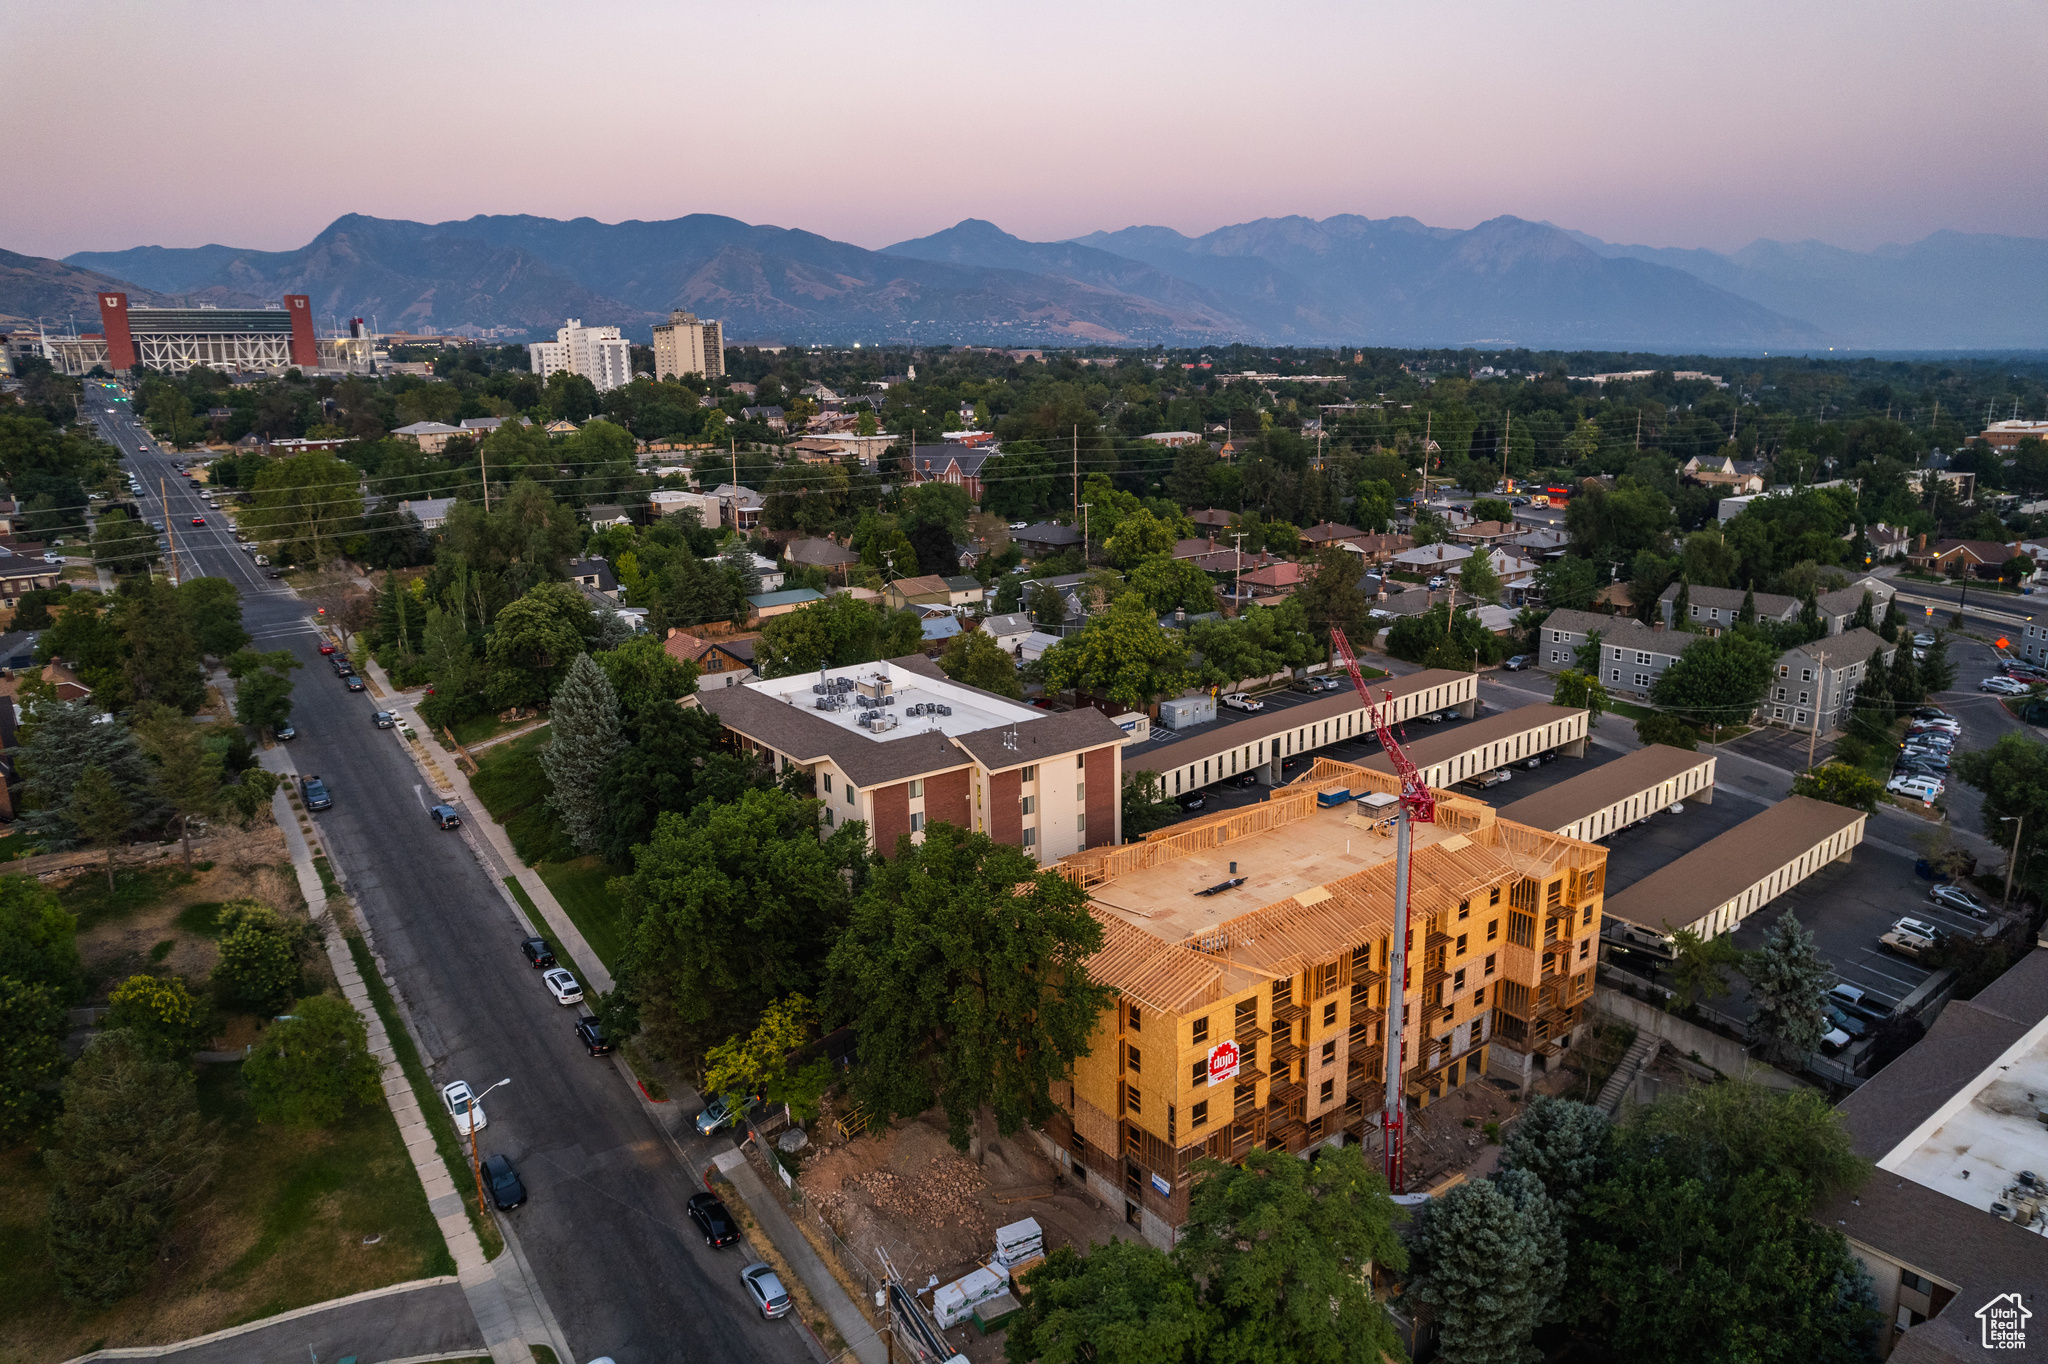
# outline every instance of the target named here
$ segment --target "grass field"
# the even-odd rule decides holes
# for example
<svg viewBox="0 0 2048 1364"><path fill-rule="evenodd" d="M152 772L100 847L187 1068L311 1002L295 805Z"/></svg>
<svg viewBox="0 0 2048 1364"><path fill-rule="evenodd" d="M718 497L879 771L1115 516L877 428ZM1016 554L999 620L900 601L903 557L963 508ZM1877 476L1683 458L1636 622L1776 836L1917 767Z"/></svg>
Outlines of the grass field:
<svg viewBox="0 0 2048 1364"><path fill-rule="evenodd" d="M458 742L465 746L482 743L499 735L533 723L533 716L513 721L500 720L495 714L487 713L469 717L451 727Z"/></svg>
<svg viewBox="0 0 2048 1364"><path fill-rule="evenodd" d="M549 737L546 728L487 750L481 758L470 786L492 817L505 828L519 856L530 866L542 861L569 861L577 856L556 815L544 804L549 787L539 756Z"/></svg>
<svg viewBox="0 0 2048 1364"><path fill-rule="evenodd" d="M46 1247L45 1207L51 1181L36 1150L27 1143L0 1154L0 1360L8 1364L51 1364L97 1348L169 1343L372 1288L455 1271L389 1109L382 1104L352 1113L333 1129L318 1132L257 1125L236 1063L200 1066L198 1085L202 1113L218 1124L224 1149L219 1176L178 1221L168 1257L147 1289L107 1309L73 1308L59 1296Z"/></svg>
<svg viewBox="0 0 2048 1364"><path fill-rule="evenodd" d="M616 974L624 957L628 928L622 907L605 890L609 878L629 872L631 868L605 862L593 856L560 863L542 863L535 868L609 971Z"/></svg>

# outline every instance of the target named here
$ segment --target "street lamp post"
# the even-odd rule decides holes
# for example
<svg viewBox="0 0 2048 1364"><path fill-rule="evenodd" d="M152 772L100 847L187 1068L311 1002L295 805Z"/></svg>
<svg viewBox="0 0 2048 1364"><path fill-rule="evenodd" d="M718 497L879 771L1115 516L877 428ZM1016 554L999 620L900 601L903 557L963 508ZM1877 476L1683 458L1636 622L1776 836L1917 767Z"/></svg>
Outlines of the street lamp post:
<svg viewBox="0 0 2048 1364"><path fill-rule="evenodd" d="M506 1077L479 1094L472 1095L470 1099L468 1133L471 1148L473 1173L475 1177L480 1217L488 1218L488 1211L485 1204L476 1139L476 1116L480 1109L481 1099L498 1088L510 1084L512 1079Z"/></svg>
<svg viewBox="0 0 2048 1364"><path fill-rule="evenodd" d="M2023 824L2023 817L2001 817L2000 822L2014 822L2015 826L2012 844L2009 853L2007 873L2001 907L2001 914L2005 913L2009 908L2011 889L2017 854L2017 845Z"/></svg>

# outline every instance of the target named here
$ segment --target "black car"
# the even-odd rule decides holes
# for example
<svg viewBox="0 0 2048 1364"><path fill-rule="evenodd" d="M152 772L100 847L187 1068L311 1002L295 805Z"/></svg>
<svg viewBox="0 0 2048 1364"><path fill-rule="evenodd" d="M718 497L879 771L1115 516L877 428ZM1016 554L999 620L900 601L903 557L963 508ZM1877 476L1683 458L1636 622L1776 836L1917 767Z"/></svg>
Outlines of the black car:
<svg viewBox="0 0 2048 1364"><path fill-rule="evenodd" d="M336 675L345 677L354 674L355 670L352 664L347 658L337 655L329 661Z"/></svg>
<svg viewBox="0 0 2048 1364"><path fill-rule="evenodd" d="M279 742L289 742L297 737L296 730L291 724L287 723L276 730L273 735Z"/></svg>
<svg viewBox="0 0 2048 1364"><path fill-rule="evenodd" d="M556 959L547 940L540 937L531 937L522 941L521 948L532 966L536 969L546 969L556 965Z"/></svg>
<svg viewBox="0 0 2048 1364"><path fill-rule="evenodd" d="M1951 718L1950 713L1939 707L1926 706L1917 708L1910 712L1913 719L1942 719Z"/></svg>
<svg viewBox="0 0 2048 1364"><path fill-rule="evenodd" d="M346 689L351 692L360 692L365 690L365 684L361 678L352 673L344 679Z"/></svg>
<svg viewBox="0 0 2048 1364"><path fill-rule="evenodd" d="M494 1203L500 1211L508 1211L522 1205L527 1199L527 1192L510 1159L502 1154L494 1154L484 1159L482 1169L484 1182L490 1191Z"/></svg>
<svg viewBox="0 0 2048 1364"><path fill-rule="evenodd" d="M576 1035L592 1057L608 1054L613 1050L613 1043L603 1034L599 1018L587 1015L578 1018L575 1024Z"/></svg>
<svg viewBox="0 0 2048 1364"><path fill-rule="evenodd" d="M736 1242L739 1236L738 1226L720 1199L709 1191L693 1195L687 1202L688 1215L706 1235L707 1245L717 1248Z"/></svg>
<svg viewBox="0 0 2048 1364"><path fill-rule="evenodd" d="M445 805L436 805L430 808L430 816L442 830L460 827L462 821L458 812L453 807Z"/></svg>
<svg viewBox="0 0 2048 1364"><path fill-rule="evenodd" d="M397 721L394 713L386 711L380 711L373 714L373 723L378 729L393 729Z"/></svg>
<svg viewBox="0 0 2048 1364"><path fill-rule="evenodd" d="M1206 796L1204 792L1194 791L1182 795L1176 798L1176 802L1181 809L1190 811L1203 809L1206 804Z"/></svg>
<svg viewBox="0 0 2048 1364"><path fill-rule="evenodd" d="M302 798L308 810L322 810L330 808L332 804L331 795L320 777L316 774L301 779Z"/></svg>
<svg viewBox="0 0 2048 1364"><path fill-rule="evenodd" d="M275 580L284 577L284 570L277 568L270 568L266 574L267 578Z"/></svg>

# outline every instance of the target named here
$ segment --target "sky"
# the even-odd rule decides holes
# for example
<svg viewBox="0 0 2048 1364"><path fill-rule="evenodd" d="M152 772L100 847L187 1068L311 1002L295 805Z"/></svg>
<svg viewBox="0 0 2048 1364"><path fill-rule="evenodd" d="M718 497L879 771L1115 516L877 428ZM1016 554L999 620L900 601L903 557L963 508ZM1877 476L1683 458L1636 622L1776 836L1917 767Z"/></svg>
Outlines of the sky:
<svg viewBox="0 0 2048 1364"><path fill-rule="evenodd" d="M1033 241L1152 223L1194 234L1258 217L1352 213L1462 228L1501 214L1553 222L1617 242L1733 250L1761 236L1867 248L1945 229L2048 237L2048 10L2034 0L1834 3L1243 3L804 3L611 0L606 4L352 0L348 3L0 1L0 88L9 92L9 130L0 151L0 247L37 256L148 245L297 248L342 213L434 221L505 212L618 221L714 212L877 247L979 216Z"/></svg>

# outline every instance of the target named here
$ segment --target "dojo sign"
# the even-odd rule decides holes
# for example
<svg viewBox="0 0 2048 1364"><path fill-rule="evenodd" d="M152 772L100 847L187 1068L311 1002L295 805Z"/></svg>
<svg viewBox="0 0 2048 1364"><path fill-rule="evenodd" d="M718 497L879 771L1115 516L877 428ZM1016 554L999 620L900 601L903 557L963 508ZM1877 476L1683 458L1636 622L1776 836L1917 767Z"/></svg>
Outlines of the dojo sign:
<svg viewBox="0 0 2048 1364"><path fill-rule="evenodd" d="M1240 1054L1238 1045L1233 1041L1226 1040L1218 1044L1208 1053L1208 1081L1212 1086L1234 1078L1239 1074Z"/></svg>

